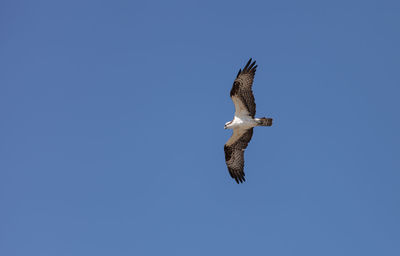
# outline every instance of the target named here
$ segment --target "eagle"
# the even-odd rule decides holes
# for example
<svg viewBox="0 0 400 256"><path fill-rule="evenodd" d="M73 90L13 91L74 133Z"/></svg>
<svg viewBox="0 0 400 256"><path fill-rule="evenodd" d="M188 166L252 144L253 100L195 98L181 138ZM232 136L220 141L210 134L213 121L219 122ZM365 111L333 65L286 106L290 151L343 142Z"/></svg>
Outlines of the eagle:
<svg viewBox="0 0 400 256"><path fill-rule="evenodd" d="M239 184L245 181L244 164L244 152L248 145L253 135L253 128L257 126L271 126L273 118L255 118L256 110L256 106L252 88L254 78L257 66L255 60L253 63L251 57L244 68L239 70L230 92L230 96L235 106L235 112L233 120L225 124L224 129L233 129L233 133L224 146L225 158L226 164L231 177Z"/></svg>

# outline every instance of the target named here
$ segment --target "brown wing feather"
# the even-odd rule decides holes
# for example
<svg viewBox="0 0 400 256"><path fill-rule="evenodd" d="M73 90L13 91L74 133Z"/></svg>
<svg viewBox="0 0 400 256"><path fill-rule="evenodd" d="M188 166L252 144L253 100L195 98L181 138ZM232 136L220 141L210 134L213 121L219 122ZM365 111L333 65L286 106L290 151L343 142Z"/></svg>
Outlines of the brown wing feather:
<svg viewBox="0 0 400 256"><path fill-rule="evenodd" d="M255 65L256 61L252 62L251 57L250 59L242 70L240 69L235 80L230 93L231 97L235 96L240 99L250 115L250 116L254 118L256 111L256 106L254 96L252 90L252 86L257 66ZM236 109L240 108L235 105Z"/></svg>
<svg viewBox="0 0 400 256"><path fill-rule="evenodd" d="M230 174L232 178L234 178L237 183L241 183L245 181L244 164L244 152L248 145L252 137L253 133L253 128L245 130L246 129L235 129L232 136L224 146L226 164L228 168ZM231 140L236 138L238 140Z"/></svg>

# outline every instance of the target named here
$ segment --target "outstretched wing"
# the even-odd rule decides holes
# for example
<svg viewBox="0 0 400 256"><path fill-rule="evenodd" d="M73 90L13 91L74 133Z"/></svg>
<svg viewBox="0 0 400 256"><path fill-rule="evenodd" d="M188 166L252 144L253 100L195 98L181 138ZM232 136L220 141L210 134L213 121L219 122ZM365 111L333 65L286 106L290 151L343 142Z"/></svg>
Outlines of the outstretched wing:
<svg viewBox="0 0 400 256"><path fill-rule="evenodd" d="M235 116L250 116L254 118L256 111L256 106L254 96L252 90L252 86L257 66L255 65L256 61L252 62L251 57L250 59L242 70L240 69L234 82L231 90L230 95L235 105Z"/></svg>
<svg viewBox="0 0 400 256"><path fill-rule="evenodd" d="M244 166L244 152L248 145L252 137L253 133L253 128L249 129L243 129L235 128L231 137L224 146L226 164L228 168L230 174L232 178L234 178L237 183L245 181Z"/></svg>

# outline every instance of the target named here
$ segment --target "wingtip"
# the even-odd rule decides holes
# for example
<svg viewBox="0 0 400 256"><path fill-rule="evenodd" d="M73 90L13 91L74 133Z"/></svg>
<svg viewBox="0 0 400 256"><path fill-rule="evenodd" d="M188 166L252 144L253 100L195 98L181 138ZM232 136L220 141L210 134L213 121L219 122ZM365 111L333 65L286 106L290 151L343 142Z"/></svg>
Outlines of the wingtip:
<svg viewBox="0 0 400 256"><path fill-rule="evenodd" d="M241 73L248 73L255 72L255 67L258 67L256 66L258 65L254 66L256 63L256 61L251 58L250 58L243 69L243 71L239 72L238 75Z"/></svg>
<svg viewBox="0 0 400 256"><path fill-rule="evenodd" d="M239 175L235 177L234 178L237 184L238 184L242 183L246 181L244 177L244 173L243 175Z"/></svg>
<svg viewBox="0 0 400 256"><path fill-rule="evenodd" d="M241 74L242 70L243 69L240 69L237 75L237 77Z"/></svg>
<svg viewBox="0 0 400 256"><path fill-rule="evenodd" d="M251 59L246 63L246 64L243 69L243 71L245 74L248 70L248 66L250 65Z"/></svg>

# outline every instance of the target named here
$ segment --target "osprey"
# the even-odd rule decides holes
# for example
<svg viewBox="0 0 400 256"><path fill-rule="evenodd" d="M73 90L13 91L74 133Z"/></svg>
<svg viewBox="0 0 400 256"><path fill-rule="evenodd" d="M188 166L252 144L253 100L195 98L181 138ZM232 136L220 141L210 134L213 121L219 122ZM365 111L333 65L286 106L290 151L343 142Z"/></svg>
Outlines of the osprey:
<svg viewBox="0 0 400 256"><path fill-rule="evenodd" d="M230 92L230 96L235 106L235 112L233 120L225 124L225 129L233 129L233 134L224 146L226 164L232 178L234 178L237 183L245 181L244 166L244 152L253 135L253 127L260 126L272 126L272 118L255 118L256 106L252 90L252 86L257 66L250 57L250 59L242 70L240 69L234 82Z"/></svg>

